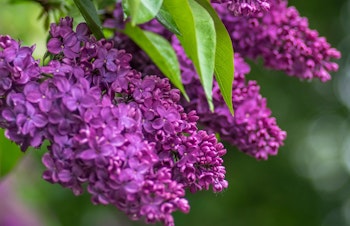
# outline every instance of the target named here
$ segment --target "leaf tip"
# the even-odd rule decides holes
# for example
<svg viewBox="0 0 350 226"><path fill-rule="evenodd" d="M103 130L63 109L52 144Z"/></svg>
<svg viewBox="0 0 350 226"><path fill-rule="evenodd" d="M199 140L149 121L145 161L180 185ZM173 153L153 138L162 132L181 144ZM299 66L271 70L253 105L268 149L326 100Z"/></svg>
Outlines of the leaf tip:
<svg viewBox="0 0 350 226"><path fill-rule="evenodd" d="M234 108L233 110L232 106L230 106L229 109L232 116L233 118L234 116Z"/></svg>
<svg viewBox="0 0 350 226"><path fill-rule="evenodd" d="M209 107L211 113L214 113L214 107L213 103L211 99L207 99L207 100Z"/></svg>
<svg viewBox="0 0 350 226"><path fill-rule="evenodd" d="M182 93L185 98L186 101L189 102L190 102L190 99L186 92L187 91L183 91Z"/></svg>

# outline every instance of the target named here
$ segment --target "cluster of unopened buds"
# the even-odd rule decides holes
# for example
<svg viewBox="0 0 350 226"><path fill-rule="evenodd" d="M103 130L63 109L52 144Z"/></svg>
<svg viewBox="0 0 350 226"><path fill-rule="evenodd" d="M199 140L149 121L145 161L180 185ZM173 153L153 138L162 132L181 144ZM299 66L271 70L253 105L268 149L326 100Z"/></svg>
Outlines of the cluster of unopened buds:
<svg viewBox="0 0 350 226"><path fill-rule="evenodd" d="M85 184L94 204L114 205L134 220L144 219L148 223L160 222L168 226L174 225L172 213L177 210L187 213L190 207L184 196L186 189L192 192L211 189L217 193L228 187L222 157L227 151L217 139L214 133L219 133L222 139L229 142L242 151L258 159L267 159L269 155L276 155L286 136L285 132L278 127L264 98L259 93L260 88L255 81L246 81L245 76L251 70L242 57L256 58L262 57L267 67L284 71L289 75L307 79L316 77L324 81L330 80L329 72L337 71L337 65L329 60L340 57L339 53L314 31L309 29L306 19L299 16L295 8L288 7L286 0L239 0L235 1L211 1L229 32L235 49L235 78L233 86L233 103L235 115L231 115L220 93L218 85L214 82L213 89L214 113L209 110L199 79L191 62L186 56L178 40L154 20L142 26L167 37L172 44L179 58L183 82L190 98L190 103L181 97L179 90L173 88L167 79L163 77L148 57L128 37L116 32L112 40L96 40L90 33L86 24L82 23L73 30L73 20L68 17L61 19L59 24L52 24L47 45L50 61L42 67L32 56L34 47L23 47L20 43L8 36L0 36L0 126L5 129L5 136L19 145L24 152L29 147L40 147L46 139L49 143L48 150L41 159L47 170L43 174L44 179L71 189L77 195L82 194ZM113 17L105 20L105 26L112 28L123 23L121 7L117 6ZM197 129L197 122L207 130Z"/></svg>

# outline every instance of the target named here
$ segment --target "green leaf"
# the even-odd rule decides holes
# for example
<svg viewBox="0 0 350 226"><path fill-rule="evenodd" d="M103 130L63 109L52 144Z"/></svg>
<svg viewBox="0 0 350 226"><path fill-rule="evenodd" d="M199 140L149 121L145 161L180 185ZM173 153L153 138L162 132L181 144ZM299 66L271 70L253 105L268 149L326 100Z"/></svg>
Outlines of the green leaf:
<svg viewBox="0 0 350 226"><path fill-rule="evenodd" d="M179 63L176 54L173 49L170 43L166 39L161 36L149 31L145 31L136 26L133 26L129 23L127 23L123 32L131 38L139 47L145 51L152 60L159 68L166 77L180 90L188 101L188 97L182 84Z"/></svg>
<svg viewBox="0 0 350 226"><path fill-rule="evenodd" d="M230 36L227 31L226 28L217 14L210 4L207 0L195 0L200 4L208 11L214 21L216 33L216 41L215 64L215 76L219 86L220 90L225 102L233 116L234 113L232 101L232 88L234 76L234 55L232 43Z"/></svg>
<svg viewBox="0 0 350 226"><path fill-rule="evenodd" d="M137 24L141 24L149 21L155 17L159 11L162 5L163 1L164 0L122 0L122 4L124 12L127 16L131 17L131 23L134 27Z"/></svg>
<svg viewBox="0 0 350 226"><path fill-rule="evenodd" d="M104 9L109 6L113 6L114 8L116 1L117 0L97 0L96 3L98 8L100 9Z"/></svg>
<svg viewBox="0 0 350 226"><path fill-rule="evenodd" d="M179 29L176 24L170 13L162 7L159 11L156 17L157 20L166 28L173 33L181 36Z"/></svg>
<svg viewBox="0 0 350 226"><path fill-rule="evenodd" d="M4 137L4 131L0 129L0 140L1 144L0 149L0 179L8 174L16 165L20 159L24 156L23 152L20 151L18 147L15 143L13 143Z"/></svg>
<svg viewBox="0 0 350 226"><path fill-rule="evenodd" d="M87 24L91 31L97 39L101 39L105 37L104 36L102 32L102 26L96 9L92 1L93 0L73 0L75 4L84 18Z"/></svg>
<svg viewBox="0 0 350 226"><path fill-rule="evenodd" d="M165 8L172 16L180 31L183 36L177 36L183 47L187 55L192 61L200 78L208 103L210 110L213 111L214 107L212 101L212 90L215 58L216 46L216 36L214 23L209 13L199 4L193 0L164 0L163 4Z"/></svg>

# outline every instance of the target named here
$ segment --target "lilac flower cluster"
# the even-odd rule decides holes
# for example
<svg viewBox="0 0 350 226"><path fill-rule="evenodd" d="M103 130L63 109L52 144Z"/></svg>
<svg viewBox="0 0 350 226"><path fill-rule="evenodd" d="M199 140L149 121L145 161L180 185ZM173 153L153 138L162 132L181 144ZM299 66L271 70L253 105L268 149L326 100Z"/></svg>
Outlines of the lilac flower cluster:
<svg viewBox="0 0 350 226"><path fill-rule="evenodd" d="M35 48L34 46L30 47L21 47L19 43L13 40L8 36L0 36L0 73L1 77L0 84L0 97L6 94L12 89L18 90L22 88L22 85L33 79L37 78L40 74L39 70L38 61L33 60L32 54Z"/></svg>
<svg viewBox="0 0 350 226"><path fill-rule="evenodd" d="M199 117L199 121L209 133L220 133L220 138L234 145L243 152L258 159L267 159L269 155L276 155L286 137L286 132L281 130L276 123L276 119L271 116L271 110L267 108L266 99L261 96L259 87L256 81L252 81L246 82L245 75L250 72L250 68L238 54L235 55L235 78L232 89L233 95L232 101L236 116L232 116L224 101L219 89L218 83L214 80L213 89L213 94L214 112L211 112L208 107L205 95L198 76L192 62L186 56L175 35L170 37L170 39L179 59L183 84L190 99L189 103L183 99L181 103L187 111L195 110ZM133 67L146 74L149 73L161 74L146 54L133 43L129 38L124 35L117 33L114 38L120 45L127 46L132 49L133 55L132 63ZM164 28L154 20L150 23L142 25L145 29L155 31L161 34L167 34ZM121 12L118 6L115 11L114 15L120 15ZM122 17L115 18L118 24L122 23Z"/></svg>
<svg viewBox="0 0 350 226"><path fill-rule="evenodd" d="M269 1L265 0L213 0L210 2L215 3L219 3L226 7L228 10L236 16L239 16L244 15L244 16L256 14L260 12L269 10L270 6Z"/></svg>
<svg viewBox="0 0 350 226"><path fill-rule="evenodd" d="M0 126L4 128L9 128L5 133L6 136L21 145L25 150L29 145L36 146L40 145L41 139L39 133L35 128L43 128L46 124L46 120L41 114L37 114L35 107L29 103L25 102L23 93L24 85L39 78L40 70L38 63L32 56L34 50L34 46L30 47L22 47L19 43L7 36L0 36L0 111L1 113Z"/></svg>
<svg viewBox="0 0 350 226"><path fill-rule="evenodd" d="M233 101L235 116L231 116L219 91L218 85L214 80L213 91L213 97L215 112L211 113L207 106L204 94L194 68L175 39L168 35L165 29L154 20L144 25L145 29L161 34L171 40L180 60L182 78L191 101L188 105L184 100L182 105L189 110L195 109L200 117L199 121L209 132L218 132L223 139L238 147L242 151L259 159L267 159L268 155L276 155L287 134L277 126L275 118L271 117L271 112L266 105L266 99L259 94L260 88L255 81L245 82L245 74L249 73L249 69L240 56L254 58L262 56L267 67L284 71L288 74L304 79L318 78L325 82L330 79L329 73L337 70L338 65L330 60L340 57L340 53L329 45L323 37L319 37L316 31L310 30L306 18L300 17L296 9L292 7L287 7L287 0L270 0L271 11L267 12L258 12L243 16L235 16L224 6L243 4L249 4L245 1L221 1L217 0L211 2L223 4L214 4L230 34L237 54L235 58L235 80L233 86ZM132 63L135 68L146 73L152 72L160 74L146 54L136 47L127 37L117 33L114 38L121 44L132 48L134 55ZM119 6L114 12L114 23L122 24L122 13ZM251 2L252 5L257 4L256 0Z"/></svg>
<svg viewBox="0 0 350 226"><path fill-rule="evenodd" d="M214 80L213 93L214 112L210 112L206 101L204 92L201 86L200 80L193 65L186 55L178 40L174 37L172 43L179 59L183 76L183 82L190 98L191 102L182 101L186 109L192 109L196 110L200 118L200 123L206 127L209 131L219 133L221 138L229 142L245 153L259 159L267 159L269 155L276 155L287 134L277 126L275 118L271 117L271 110L266 107L266 99L259 94L260 88L255 81L245 82L245 75L250 72L250 68L238 54L235 55L234 63L235 71L235 77L232 91L233 95L232 99L235 116L233 117L229 111L224 101L219 88L218 83Z"/></svg>
<svg viewBox="0 0 350 226"><path fill-rule="evenodd" d="M307 18L301 17L295 7L288 7L288 2L285 0L270 0L270 11L263 13L263 12L244 17L234 17L224 6L216 4L215 7L218 13L230 34L235 51L240 53L244 57L255 59L262 56L266 67L282 71L291 76L295 76L304 79L318 78L323 82L327 81L331 79L330 72L338 71L338 65L330 60L340 58L340 52L330 46L324 37L319 37L318 32L309 28Z"/></svg>
<svg viewBox="0 0 350 226"><path fill-rule="evenodd" d="M77 195L81 194L85 184L94 204L114 205L134 220L143 219L148 223L161 222L168 226L174 225L172 212L179 210L186 213L190 207L184 196L187 188L192 192L212 188L214 192L220 192L228 186L225 175L222 157L226 152L222 144L218 143L214 135L197 129L196 124L198 117L194 111L186 113L180 103L180 94L178 90L172 89L169 80L155 76L144 76L130 67L131 55L122 50L116 49L113 42L104 40L97 41L91 36L85 24L80 24L73 31L72 18L62 18L58 25L52 24L50 31L50 37L47 47L52 59L46 66L40 67L32 57L32 48L22 47L14 40L7 36L0 36L1 79L3 90L0 111L2 117L1 127L5 128L7 137L19 144L24 152L30 146L39 147L45 139L49 141L48 152L41 158L47 169L43 175L44 179L71 189Z"/></svg>

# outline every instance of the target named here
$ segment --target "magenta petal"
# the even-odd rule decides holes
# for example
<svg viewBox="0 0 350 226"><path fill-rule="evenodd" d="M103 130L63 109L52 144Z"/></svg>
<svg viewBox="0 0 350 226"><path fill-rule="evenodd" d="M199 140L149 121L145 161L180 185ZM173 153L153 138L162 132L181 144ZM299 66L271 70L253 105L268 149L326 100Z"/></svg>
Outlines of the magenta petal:
<svg viewBox="0 0 350 226"><path fill-rule="evenodd" d="M71 176L71 172L67 170L62 170L58 173L58 177L61 182L69 182L72 178Z"/></svg>
<svg viewBox="0 0 350 226"><path fill-rule="evenodd" d="M17 54L17 47L16 49L12 48L5 48L7 49L3 50L5 58L6 61L8 62L12 62L15 58Z"/></svg>
<svg viewBox="0 0 350 226"><path fill-rule="evenodd" d="M96 59L93 63L94 68L99 69L97 68L102 68L104 65L104 59Z"/></svg>
<svg viewBox="0 0 350 226"><path fill-rule="evenodd" d="M77 25L76 29L76 33L81 35L85 35L89 33L89 29L87 25L85 23L81 23Z"/></svg>
<svg viewBox="0 0 350 226"><path fill-rule="evenodd" d="M67 98L63 99L63 102L67 108L71 111L72 111L76 110L78 106L77 103L76 99L71 97L65 97Z"/></svg>
<svg viewBox="0 0 350 226"><path fill-rule="evenodd" d="M5 120L9 122L13 122L16 121L16 116L12 111L8 109L4 109L2 112L2 116Z"/></svg>
<svg viewBox="0 0 350 226"><path fill-rule="evenodd" d="M32 120L28 120L27 122L26 120L22 127L22 133L25 135L31 133L35 130L35 126Z"/></svg>
<svg viewBox="0 0 350 226"><path fill-rule="evenodd" d="M41 128L45 127L48 121L46 117L45 116L41 114L38 114L33 117L33 122L35 126Z"/></svg>
<svg viewBox="0 0 350 226"><path fill-rule="evenodd" d="M59 76L58 77L54 77L54 79L53 80L55 85L58 89L60 91L63 93L65 93L69 91L71 87L70 83L69 82L66 78Z"/></svg>
<svg viewBox="0 0 350 226"><path fill-rule="evenodd" d="M78 54L70 49L69 48L65 48L64 47L63 52L65 56L66 57L72 59L76 58L77 56L78 58Z"/></svg>
<svg viewBox="0 0 350 226"><path fill-rule="evenodd" d="M28 92L28 94L26 94L26 98L29 102L33 103L37 103L41 100L42 94L38 92Z"/></svg>
<svg viewBox="0 0 350 226"><path fill-rule="evenodd" d="M164 119L162 118L157 118L159 119L155 119L152 124L152 127L155 129L161 129L163 127L164 123Z"/></svg>
<svg viewBox="0 0 350 226"><path fill-rule="evenodd" d="M53 172L49 170L45 170L42 175L42 177L43 179L52 183L54 183L58 181L54 181L53 178Z"/></svg>
<svg viewBox="0 0 350 226"><path fill-rule="evenodd" d="M101 148L101 155L105 156L109 156L114 154L115 150L113 146L110 144L104 144L106 145L102 145Z"/></svg>
<svg viewBox="0 0 350 226"><path fill-rule="evenodd" d="M12 80L6 77L5 78L1 78L0 83L0 87L5 90L7 90L11 88L12 84ZM0 73L1 75L1 71Z"/></svg>
<svg viewBox="0 0 350 226"><path fill-rule="evenodd" d="M90 160L94 159L98 156L96 152L94 150L90 149L86 150L78 154L77 157L82 159L85 160Z"/></svg>
<svg viewBox="0 0 350 226"><path fill-rule="evenodd" d="M170 111L172 112L169 112L166 116L167 119L172 122L180 119L180 117L179 113L175 111Z"/></svg>
<svg viewBox="0 0 350 226"><path fill-rule="evenodd" d="M63 45L61 41L57 38L54 38L50 39L47 45L47 47L48 51L54 54L57 54L61 52L63 48Z"/></svg>
<svg viewBox="0 0 350 226"><path fill-rule="evenodd" d="M120 119L119 123L122 125L126 128L130 128L135 125L135 120L131 118L128 117L124 117Z"/></svg>
<svg viewBox="0 0 350 226"><path fill-rule="evenodd" d="M32 147L36 147L36 148L40 147L40 146L42 143L44 138L43 137L42 133L38 132L40 133L36 132L38 133L35 133L30 142L30 144Z"/></svg>
<svg viewBox="0 0 350 226"><path fill-rule="evenodd" d="M138 192L141 185L136 181L131 181L125 185L124 188L126 192L130 193L134 193Z"/></svg>
<svg viewBox="0 0 350 226"><path fill-rule="evenodd" d="M79 43L74 33L71 33L65 37L64 40L64 44L67 48L68 47L73 50L73 48L78 44L76 43L80 44Z"/></svg>
<svg viewBox="0 0 350 226"><path fill-rule="evenodd" d="M115 136L112 141L110 141L112 145L117 146L115 147L119 147L123 145L126 141L125 137L119 134Z"/></svg>
<svg viewBox="0 0 350 226"><path fill-rule="evenodd" d="M164 131L165 131L169 134L175 133L174 132L174 128L172 124L168 122L165 122L163 127Z"/></svg>
<svg viewBox="0 0 350 226"><path fill-rule="evenodd" d="M108 205L110 203L109 199L108 199L103 195L98 195L98 202L104 205Z"/></svg>
<svg viewBox="0 0 350 226"><path fill-rule="evenodd" d="M115 63L111 61L107 61L106 66L106 68L110 71L115 72L117 69L117 67Z"/></svg>
<svg viewBox="0 0 350 226"><path fill-rule="evenodd" d="M47 99L41 99L43 100L39 102L39 107L41 111L45 112L49 112L51 108L52 104L52 101Z"/></svg>
<svg viewBox="0 0 350 226"><path fill-rule="evenodd" d="M48 169L52 169L56 166L55 165L49 153L45 153L42 158L42 162L46 168L47 167Z"/></svg>
<svg viewBox="0 0 350 226"><path fill-rule="evenodd" d="M143 124L143 128L144 128L146 132L150 133L154 132L154 130L152 126L152 123L149 121L145 121Z"/></svg>

